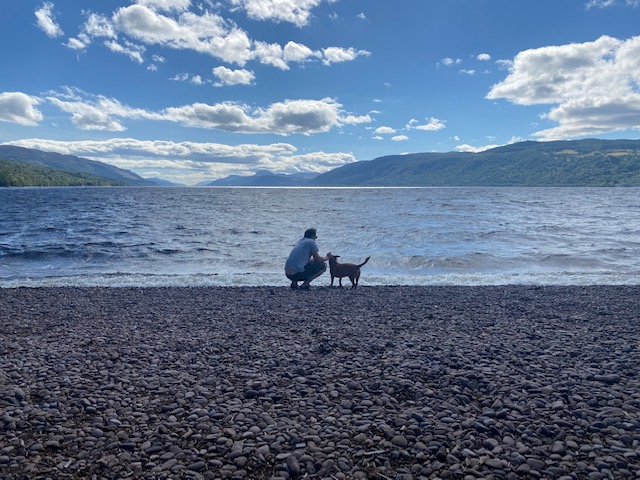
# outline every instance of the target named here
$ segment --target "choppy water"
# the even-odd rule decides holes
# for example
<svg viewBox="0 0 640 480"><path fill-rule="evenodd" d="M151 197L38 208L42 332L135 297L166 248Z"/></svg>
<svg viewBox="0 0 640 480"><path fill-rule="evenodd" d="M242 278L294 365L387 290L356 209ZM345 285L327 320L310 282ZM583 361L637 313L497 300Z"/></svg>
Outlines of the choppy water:
<svg viewBox="0 0 640 480"><path fill-rule="evenodd" d="M359 262L371 255L362 275L361 285L624 284L640 284L640 188L325 188L313 189L263 188L84 188L0 188L0 287L64 285L146 286L169 285L288 285L282 269L288 252L307 227L317 226L321 253L332 251L346 261ZM329 284L327 273L314 284Z"/></svg>

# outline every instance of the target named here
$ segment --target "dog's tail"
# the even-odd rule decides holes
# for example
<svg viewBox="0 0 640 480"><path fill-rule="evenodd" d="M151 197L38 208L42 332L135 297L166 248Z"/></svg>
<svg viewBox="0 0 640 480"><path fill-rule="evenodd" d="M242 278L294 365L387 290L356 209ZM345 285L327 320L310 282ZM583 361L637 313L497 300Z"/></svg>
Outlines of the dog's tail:
<svg viewBox="0 0 640 480"><path fill-rule="evenodd" d="M367 263L371 257L370 256L366 258L364 262L358 265L358 267L361 267Z"/></svg>

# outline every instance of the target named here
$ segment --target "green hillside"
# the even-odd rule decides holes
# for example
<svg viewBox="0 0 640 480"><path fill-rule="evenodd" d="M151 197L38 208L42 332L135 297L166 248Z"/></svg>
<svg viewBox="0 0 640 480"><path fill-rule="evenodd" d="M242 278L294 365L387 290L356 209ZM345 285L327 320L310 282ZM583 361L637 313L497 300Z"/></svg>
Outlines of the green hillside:
<svg viewBox="0 0 640 480"><path fill-rule="evenodd" d="M424 153L382 157L369 161L358 162L341 167L321 175L312 181L311 185L340 186L640 186L640 140L601 140L589 139L587 140L547 142L523 142L476 153Z"/></svg>
<svg viewBox="0 0 640 480"><path fill-rule="evenodd" d="M0 145L0 160L5 160L52 169L60 172L60 176L56 176L57 179L62 179L64 173L71 175L71 178L80 179L82 185L96 184L96 178L100 179L106 185L123 185L156 186L157 183L146 180L133 172L100 162L73 156L8 145ZM41 172L32 178L26 175L26 171L34 171L27 168L20 176L15 177L15 181L25 182L13 186L48 186L50 183L38 183L41 176ZM51 171L48 175L44 175L44 181L51 177ZM61 180L64 186L69 179L65 180Z"/></svg>
<svg viewBox="0 0 640 480"><path fill-rule="evenodd" d="M19 186L121 186L126 184L107 180L94 175L84 174L75 174L52 168L30 163L7 160L0 160L0 186L4 187Z"/></svg>

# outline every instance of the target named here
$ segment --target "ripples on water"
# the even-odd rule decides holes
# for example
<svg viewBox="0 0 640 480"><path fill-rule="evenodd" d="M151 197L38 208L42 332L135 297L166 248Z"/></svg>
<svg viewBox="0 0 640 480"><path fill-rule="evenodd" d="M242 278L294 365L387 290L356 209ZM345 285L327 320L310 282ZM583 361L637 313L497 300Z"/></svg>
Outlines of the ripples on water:
<svg viewBox="0 0 640 480"><path fill-rule="evenodd" d="M369 255L372 259L363 270L362 285L391 284L449 284L472 285L503 284L640 284L640 188L338 188L334 189L248 188L118 188L0 188L0 286L64 285L284 285L283 265L290 248L308 226L317 226L321 251L342 255L342 261L360 262ZM315 283L322 286L329 278L319 278Z"/></svg>

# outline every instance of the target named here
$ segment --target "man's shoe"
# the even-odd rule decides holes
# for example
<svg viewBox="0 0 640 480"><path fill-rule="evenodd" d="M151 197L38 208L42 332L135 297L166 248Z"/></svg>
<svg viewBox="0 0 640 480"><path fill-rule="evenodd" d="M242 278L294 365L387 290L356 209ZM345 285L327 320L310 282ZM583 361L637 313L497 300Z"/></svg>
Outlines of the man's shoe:
<svg viewBox="0 0 640 480"><path fill-rule="evenodd" d="M302 290L308 290L310 289L310 285L307 283L303 283L299 288Z"/></svg>
<svg viewBox="0 0 640 480"><path fill-rule="evenodd" d="M292 281L290 287L292 289L297 289L299 288L298 285L297 281Z"/></svg>

